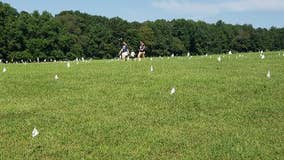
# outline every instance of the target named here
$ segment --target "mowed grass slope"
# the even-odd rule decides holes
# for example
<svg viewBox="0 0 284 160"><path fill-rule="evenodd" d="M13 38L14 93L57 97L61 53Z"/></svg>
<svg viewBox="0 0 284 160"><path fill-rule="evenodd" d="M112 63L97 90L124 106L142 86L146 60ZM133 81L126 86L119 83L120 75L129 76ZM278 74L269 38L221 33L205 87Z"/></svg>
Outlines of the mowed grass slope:
<svg viewBox="0 0 284 160"><path fill-rule="evenodd" d="M145 59L140 62L130 61L126 62L105 60L92 61L88 63L71 64L71 68L66 68L66 63L0 64L1 72L3 67L7 67L7 73L0 73L0 159L129 159L284 159L284 57L277 52L265 53L266 58L262 61L258 54L250 53L240 57L236 55L226 55L220 64L217 60L217 55L211 57L189 57L162 58ZM32 138L31 133L35 126L39 132L38 137ZM266 78L267 70L271 70L271 79ZM174 86L176 90L175 95L170 95L170 91ZM152 64L155 72L149 72ZM59 80L53 80L57 73Z"/></svg>

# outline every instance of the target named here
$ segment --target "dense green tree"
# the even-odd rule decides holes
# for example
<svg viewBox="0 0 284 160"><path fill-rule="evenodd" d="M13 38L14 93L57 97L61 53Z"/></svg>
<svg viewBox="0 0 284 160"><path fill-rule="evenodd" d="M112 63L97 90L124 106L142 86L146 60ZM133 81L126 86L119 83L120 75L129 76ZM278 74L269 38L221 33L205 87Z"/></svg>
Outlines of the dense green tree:
<svg viewBox="0 0 284 160"><path fill-rule="evenodd" d="M137 52L140 40L144 41L146 45L146 56L168 56L172 54L179 55L184 55L189 51L192 55L217 54L226 53L230 50L241 52L268 50L280 50L284 48L284 28L271 27L270 29L262 28L255 28L251 25L235 25L227 24L220 20L214 24L209 24L201 21L197 21L181 19L175 19L171 21L164 20L148 21L142 23L136 22L128 22L118 17L110 18L99 16L95 16L77 11L64 11L54 16L46 11L40 13L37 11L30 13L23 11L19 13L8 4L0 2L0 59L7 60L12 62L19 61L34 61L38 58L42 61L45 59L49 60L52 59L62 60L79 58L83 57L88 58L110 58L117 57L123 41L127 42L131 51Z"/></svg>

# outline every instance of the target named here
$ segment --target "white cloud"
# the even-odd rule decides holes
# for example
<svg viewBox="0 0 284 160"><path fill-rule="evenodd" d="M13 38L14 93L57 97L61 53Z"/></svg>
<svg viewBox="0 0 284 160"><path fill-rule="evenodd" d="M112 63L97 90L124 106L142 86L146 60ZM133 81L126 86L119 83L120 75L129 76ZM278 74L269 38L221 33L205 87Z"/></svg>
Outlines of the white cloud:
<svg viewBox="0 0 284 160"><path fill-rule="evenodd" d="M203 15L215 15L222 12L239 12L260 11L284 11L284 0L231 0L229 1L221 0L213 2L203 2L180 0L155 0L152 4L154 7L159 8L164 10L181 14Z"/></svg>

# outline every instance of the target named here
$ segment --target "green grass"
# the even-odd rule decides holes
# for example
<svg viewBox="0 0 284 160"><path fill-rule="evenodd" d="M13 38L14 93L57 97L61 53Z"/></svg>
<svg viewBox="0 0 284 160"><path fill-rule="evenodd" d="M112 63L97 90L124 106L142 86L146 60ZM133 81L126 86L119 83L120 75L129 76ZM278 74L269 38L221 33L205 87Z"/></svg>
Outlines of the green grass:
<svg viewBox="0 0 284 160"><path fill-rule="evenodd" d="M129 61L123 62L104 60L91 61L90 63L71 63L71 68L66 68L66 63L0 64L1 72L4 65L7 69L6 73L0 73L0 159L76 159L164 159L284 159L284 56L279 56L277 52L266 53L266 59L261 60L258 54L250 53L236 59L238 55L224 56L222 63L217 63L217 56L199 57L177 57L169 59L165 58L145 59L140 62ZM32 138L31 133L35 126L40 132L37 137ZM170 95L171 87L176 87L176 94ZM271 79L266 79L267 70L271 70ZM154 73L149 72L152 64L154 68ZM59 81L53 80L58 73Z"/></svg>

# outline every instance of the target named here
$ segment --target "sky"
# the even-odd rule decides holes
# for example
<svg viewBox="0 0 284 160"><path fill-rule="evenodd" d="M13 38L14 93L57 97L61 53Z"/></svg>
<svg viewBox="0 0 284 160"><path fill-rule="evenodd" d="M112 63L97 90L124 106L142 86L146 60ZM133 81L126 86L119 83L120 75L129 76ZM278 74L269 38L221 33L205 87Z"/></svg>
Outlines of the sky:
<svg viewBox="0 0 284 160"><path fill-rule="evenodd" d="M232 24L251 24L255 27L262 27L269 28L273 26L278 27L284 27L284 0L0 0L3 2L8 3L19 11L24 11L33 12L34 10L43 11L47 11L55 15L65 10L76 10L93 15L97 15L109 17L120 17L131 22L136 21L141 22L149 20L164 19L169 20L181 18L204 21L208 23L214 23L220 20Z"/></svg>

